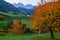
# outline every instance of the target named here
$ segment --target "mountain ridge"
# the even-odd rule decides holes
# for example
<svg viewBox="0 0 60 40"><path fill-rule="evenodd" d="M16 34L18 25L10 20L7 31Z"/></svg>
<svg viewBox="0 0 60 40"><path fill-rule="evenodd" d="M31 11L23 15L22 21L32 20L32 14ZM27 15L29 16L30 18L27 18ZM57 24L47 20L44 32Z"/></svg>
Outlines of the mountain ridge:
<svg viewBox="0 0 60 40"><path fill-rule="evenodd" d="M12 4L20 10L24 12L29 13L33 12L35 8L34 6L30 4L24 5L23 4L19 2L20 3L15 4L17 3Z"/></svg>

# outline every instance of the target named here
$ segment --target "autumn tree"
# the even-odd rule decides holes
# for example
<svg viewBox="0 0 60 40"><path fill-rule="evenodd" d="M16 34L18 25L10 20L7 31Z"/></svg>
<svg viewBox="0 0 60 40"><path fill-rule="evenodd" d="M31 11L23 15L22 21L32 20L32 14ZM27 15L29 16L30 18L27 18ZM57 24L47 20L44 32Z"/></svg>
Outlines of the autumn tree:
<svg viewBox="0 0 60 40"><path fill-rule="evenodd" d="M12 26L11 24L11 28L8 28L8 32L11 34L18 34L26 32L25 31L24 26L23 28L23 24L20 23L22 22L18 22L20 21L16 19L15 21L14 19Z"/></svg>
<svg viewBox="0 0 60 40"><path fill-rule="evenodd" d="M3 20L4 18L4 16L2 15L0 15L0 20Z"/></svg>
<svg viewBox="0 0 60 40"><path fill-rule="evenodd" d="M33 18L32 19L32 23L31 21L32 25L32 28L31 29L38 33L41 33L43 31L47 31L47 29L49 33L49 30L53 39L54 37L53 33L54 31L54 30L58 32L59 31L58 28L60 25L60 1L55 1L57 2L50 2L43 5L40 5L35 9Z"/></svg>

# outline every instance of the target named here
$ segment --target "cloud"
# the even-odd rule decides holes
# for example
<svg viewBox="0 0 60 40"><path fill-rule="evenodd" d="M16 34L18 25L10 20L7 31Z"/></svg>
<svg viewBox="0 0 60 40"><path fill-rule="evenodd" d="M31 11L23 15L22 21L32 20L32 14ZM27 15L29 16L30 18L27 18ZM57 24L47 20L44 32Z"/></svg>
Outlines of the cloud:
<svg viewBox="0 0 60 40"><path fill-rule="evenodd" d="M10 0L4 0L6 1L13 4L13 3L17 3L20 2L24 4L24 5L28 4L37 5L38 2L40 2L40 0L12 0L14 1Z"/></svg>

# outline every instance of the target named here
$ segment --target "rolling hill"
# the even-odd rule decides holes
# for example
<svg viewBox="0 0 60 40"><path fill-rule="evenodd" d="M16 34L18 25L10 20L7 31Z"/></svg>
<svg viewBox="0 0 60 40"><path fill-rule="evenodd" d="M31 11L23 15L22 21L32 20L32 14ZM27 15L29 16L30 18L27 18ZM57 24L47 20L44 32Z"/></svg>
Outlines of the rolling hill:
<svg viewBox="0 0 60 40"><path fill-rule="evenodd" d="M3 0L0 0L0 12L19 12L19 10L11 4Z"/></svg>

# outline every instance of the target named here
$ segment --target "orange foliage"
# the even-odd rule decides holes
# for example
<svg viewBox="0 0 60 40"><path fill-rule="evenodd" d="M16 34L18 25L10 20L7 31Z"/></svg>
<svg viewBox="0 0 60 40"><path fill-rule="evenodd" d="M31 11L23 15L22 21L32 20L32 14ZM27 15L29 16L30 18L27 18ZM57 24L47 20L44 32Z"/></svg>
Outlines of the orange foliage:
<svg viewBox="0 0 60 40"><path fill-rule="evenodd" d="M55 27L58 27L60 25L60 0L55 2L50 2L50 3L47 3L43 5L40 5L35 9L35 11L34 11L34 15L31 23L32 23L32 28L31 29L36 31L37 30L39 33L40 31L45 31L46 30L47 31L47 30L50 31L48 30L48 26L53 28L54 30L58 30L58 28L55 28ZM54 28L55 28L55 29Z"/></svg>
<svg viewBox="0 0 60 40"><path fill-rule="evenodd" d="M0 15L0 19L4 19L4 16Z"/></svg>
<svg viewBox="0 0 60 40"><path fill-rule="evenodd" d="M23 25L16 19L17 20L14 20L12 25L10 26L13 28L9 28L8 31L11 35L11 33L18 34L26 32L25 31L25 29L23 29Z"/></svg>

